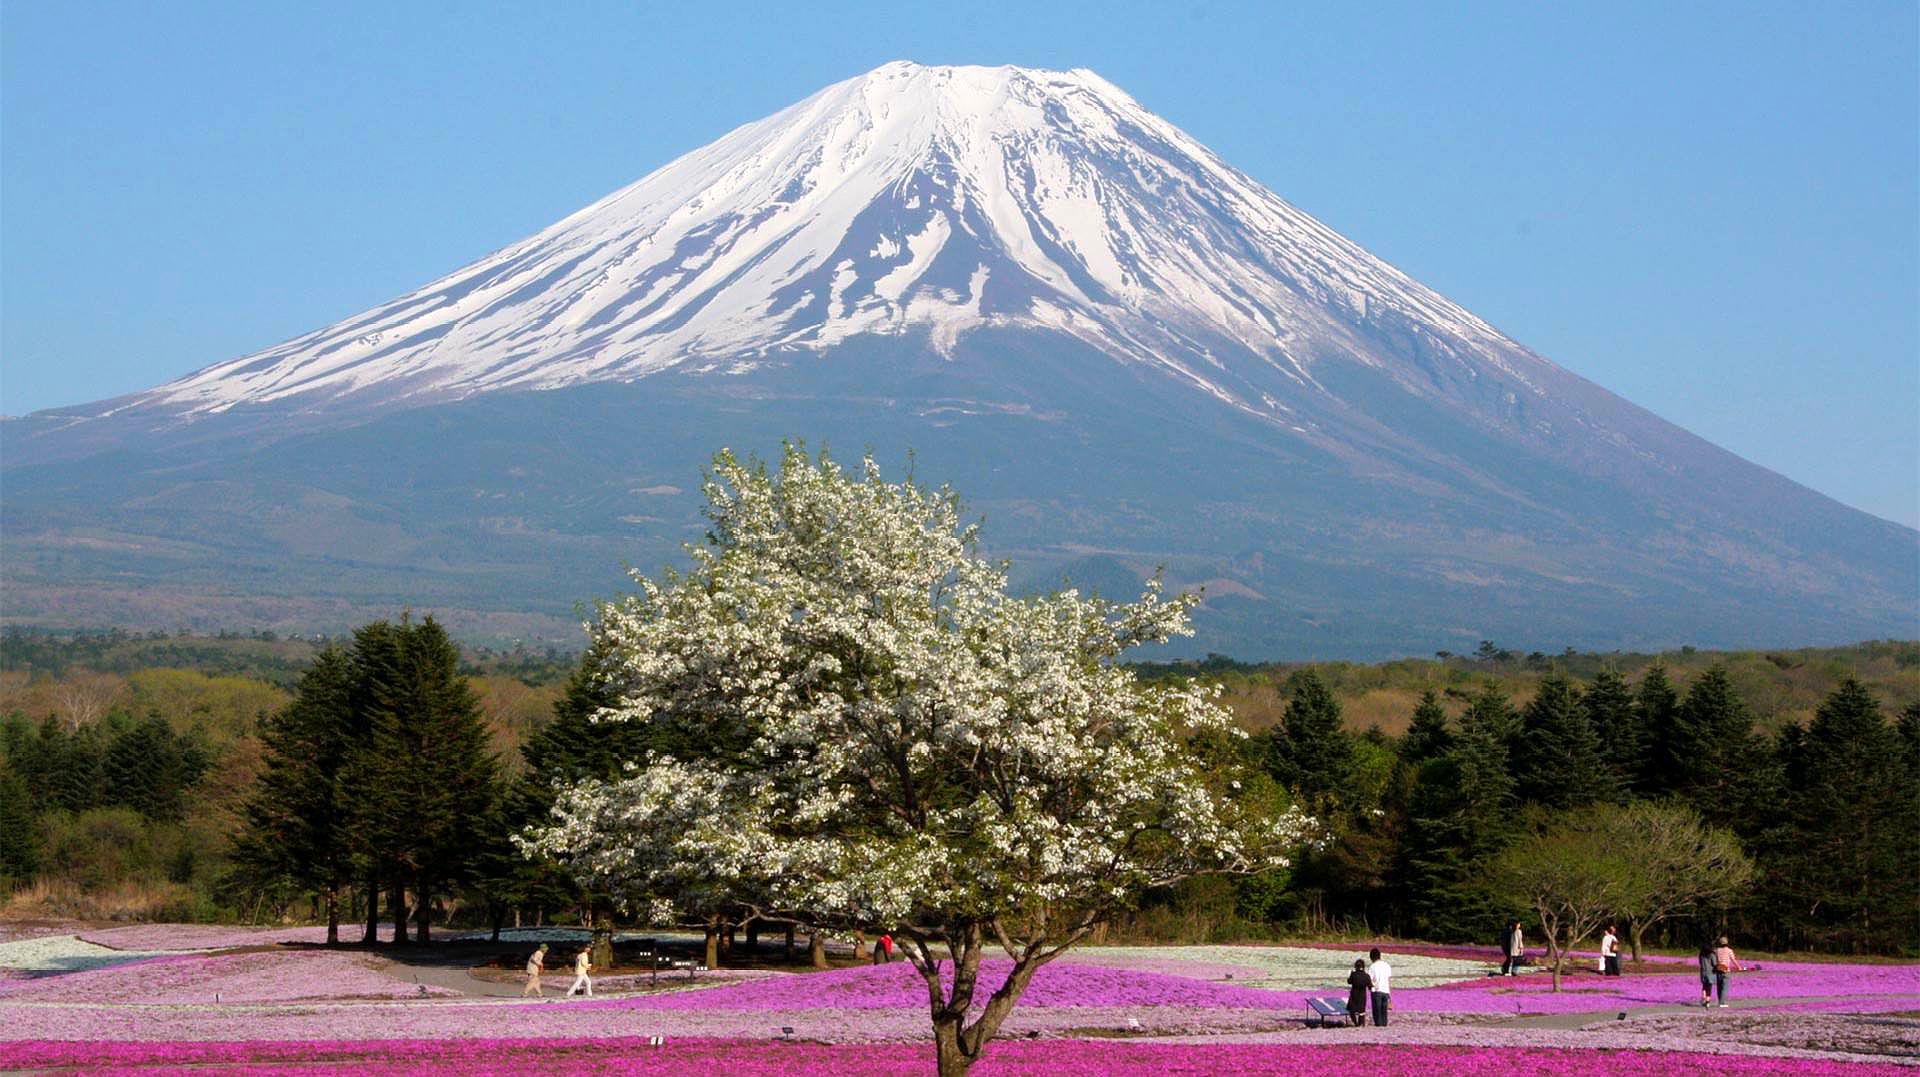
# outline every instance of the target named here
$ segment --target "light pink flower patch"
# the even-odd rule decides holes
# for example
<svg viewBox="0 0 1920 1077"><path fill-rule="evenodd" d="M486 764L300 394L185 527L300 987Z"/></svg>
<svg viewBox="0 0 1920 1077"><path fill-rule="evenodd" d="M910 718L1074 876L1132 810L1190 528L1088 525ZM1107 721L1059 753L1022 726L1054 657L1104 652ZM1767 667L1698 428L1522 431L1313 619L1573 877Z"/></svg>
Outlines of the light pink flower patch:
<svg viewBox="0 0 1920 1077"><path fill-rule="evenodd" d="M672 1074L712 1071L735 1077L799 1077L851 1073L886 1075L925 1074L932 1065L930 1046L903 1044L840 1045L691 1039L654 1046L641 1039L564 1040L486 1039L458 1041L409 1040L273 1043L81 1044L43 1041L0 1044L0 1066L23 1068L156 1069L166 1067L220 1067L223 1072L401 1074L502 1072ZM991 1077L1014 1074L1071 1077L1113 1074L1275 1074L1360 1072L1396 1077L1429 1077L1437 1073L1477 1075L1524 1073L1548 1075L1711 1073L1733 1077L1786 1074L1798 1077L1858 1077L1905 1072L1900 1067L1809 1059L1762 1058L1668 1051L1447 1047L1391 1045L1179 1044L1067 1039L992 1043L973 1072Z"/></svg>
<svg viewBox="0 0 1920 1077"><path fill-rule="evenodd" d="M790 1010L825 1008L855 1010L903 1008L924 1011L929 1005L926 983L910 964L901 962L769 979L752 983L669 995L610 1001L605 1005L647 1009ZM1179 1006L1270 1009L1294 1007L1298 1000L1290 994L1150 972L1056 962L1039 968L1019 1002L1020 1007L1124 1007ZM979 1006L1004 982L1013 965L1008 960L983 961L975 997ZM943 967L943 983L951 989L952 966Z"/></svg>
<svg viewBox="0 0 1920 1077"><path fill-rule="evenodd" d="M260 952L215 956L185 955L159 958L108 968L10 983L5 994L9 1001L113 1003L122 1004L249 1003L320 999L413 997L456 994L437 987L423 988L379 970L370 957L334 951Z"/></svg>

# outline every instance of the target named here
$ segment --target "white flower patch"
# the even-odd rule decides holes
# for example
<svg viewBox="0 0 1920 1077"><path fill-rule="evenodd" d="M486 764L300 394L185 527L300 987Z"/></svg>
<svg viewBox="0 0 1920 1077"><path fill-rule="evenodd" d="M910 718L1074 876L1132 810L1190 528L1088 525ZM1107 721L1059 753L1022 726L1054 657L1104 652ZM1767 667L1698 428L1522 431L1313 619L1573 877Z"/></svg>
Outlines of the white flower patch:
<svg viewBox="0 0 1920 1077"><path fill-rule="evenodd" d="M191 951L169 950L133 951L115 949L84 941L73 935L58 935L0 944L0 968L36 973L76 972Z"/></svg>

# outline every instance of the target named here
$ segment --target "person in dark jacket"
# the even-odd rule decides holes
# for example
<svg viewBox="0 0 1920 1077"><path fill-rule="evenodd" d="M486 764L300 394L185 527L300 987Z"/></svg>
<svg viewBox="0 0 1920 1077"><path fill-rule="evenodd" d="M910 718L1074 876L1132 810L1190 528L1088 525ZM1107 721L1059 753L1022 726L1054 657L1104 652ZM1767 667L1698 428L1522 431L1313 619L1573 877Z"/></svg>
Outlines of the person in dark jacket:
<svg viewBox="0 0 1920 1077"><path fill-rule="evenodd" d="M1366 960L1356 959L1347 981L1350 987L1347 1008L1353 1025L1357 1027L1366 1025L1371 985L1371 978L1366 971Z"/></svg>

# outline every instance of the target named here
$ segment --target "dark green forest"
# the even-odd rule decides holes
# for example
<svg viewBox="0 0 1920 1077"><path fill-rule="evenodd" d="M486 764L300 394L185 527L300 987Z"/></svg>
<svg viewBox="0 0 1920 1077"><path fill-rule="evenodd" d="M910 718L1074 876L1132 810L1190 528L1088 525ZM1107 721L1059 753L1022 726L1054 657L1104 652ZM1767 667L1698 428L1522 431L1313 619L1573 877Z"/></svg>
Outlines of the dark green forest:
<svg viewBox="0 0 1920 1077"><path fill-rule="evenodd" d="M1515 653L1487 643L1478 653L1385 663L1251 664L1224 659L1136 667L1141 676L1216 682L1250 735L1219 746L1311 808L1324 825L1323 841L1285 873L1197 879L1151 896L1115 930L1135 938L1202 940L1335 933L1482 941L1523 903L1489 883L1531 836L1568 818L1630 818L1639 804L1736 843L1753 876L1735 892L1641 924L1647 944L1690 944L1699 931L1726 928L1765 948L1916 954L1920 941L1920 644L1890 642L1794 651L1611 655ZM555 782L609 775L644 748L630 728L587 721L602 704L590 655L462 650L435 623L401 618L334 640L10 633L0 640L0 857L10 917L338 920L348 942L374 917L426 936L434 925L569 921L616 912L603 895L585 894L552 867L521 858L508 837L546 812Z"/></svg>

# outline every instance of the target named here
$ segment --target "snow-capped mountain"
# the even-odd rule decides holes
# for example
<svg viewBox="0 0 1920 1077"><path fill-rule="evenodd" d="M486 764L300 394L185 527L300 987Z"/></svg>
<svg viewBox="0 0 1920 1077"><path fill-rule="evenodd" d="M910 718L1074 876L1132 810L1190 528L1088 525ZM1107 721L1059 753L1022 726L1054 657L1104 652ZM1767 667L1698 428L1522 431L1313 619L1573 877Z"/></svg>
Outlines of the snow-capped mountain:
<svg viewBox="0 0 1920 1077"><path fill-rule="evenodd" d="M949 356L960 337L983 326L1052 330L1071 335L1119 361L1153 367L1230 405L1277 417L1288 409L1261 386L1274 375L1309 387L1315 353L1336 342L1357 350L1353 323L1391 315L1419 327L1466 368L1487 363L1524 385L1531 365L1495 330L1278 198L1093 72L892 64L839 84L691 153L537 234L376 309L257 354L213 366L134 399L190 412L218 411L240 403L441 400L497 389L547 389L593 381L629 380L671 368L737 376L783 352L828 349L856 335L889 336L924 328L937 352Z"/></svg>
<svg viewBox="0 0 1920 1077"><path fill-rule="evenodd" d="M1805 643L1920 633L1920 533L1857 512L1720 450L1542 358L1284 201L1092 72L891 64L833 86L679 159L538 233L378 308L253 355L219 363L144 393L0 423L9 621L338 628L401 603L435 607L476 633L513 634L619 588L622 561L649 567L697 532L697 471L715 448L768 451L790 436L901 461L911 449L921 478L952 481L986 514L988 541L1041 586L1066 577L1113 594L1157 567L1208 592L1196 650L1334 655L1470 647L1482 637L1539 647Z"/></svg>

